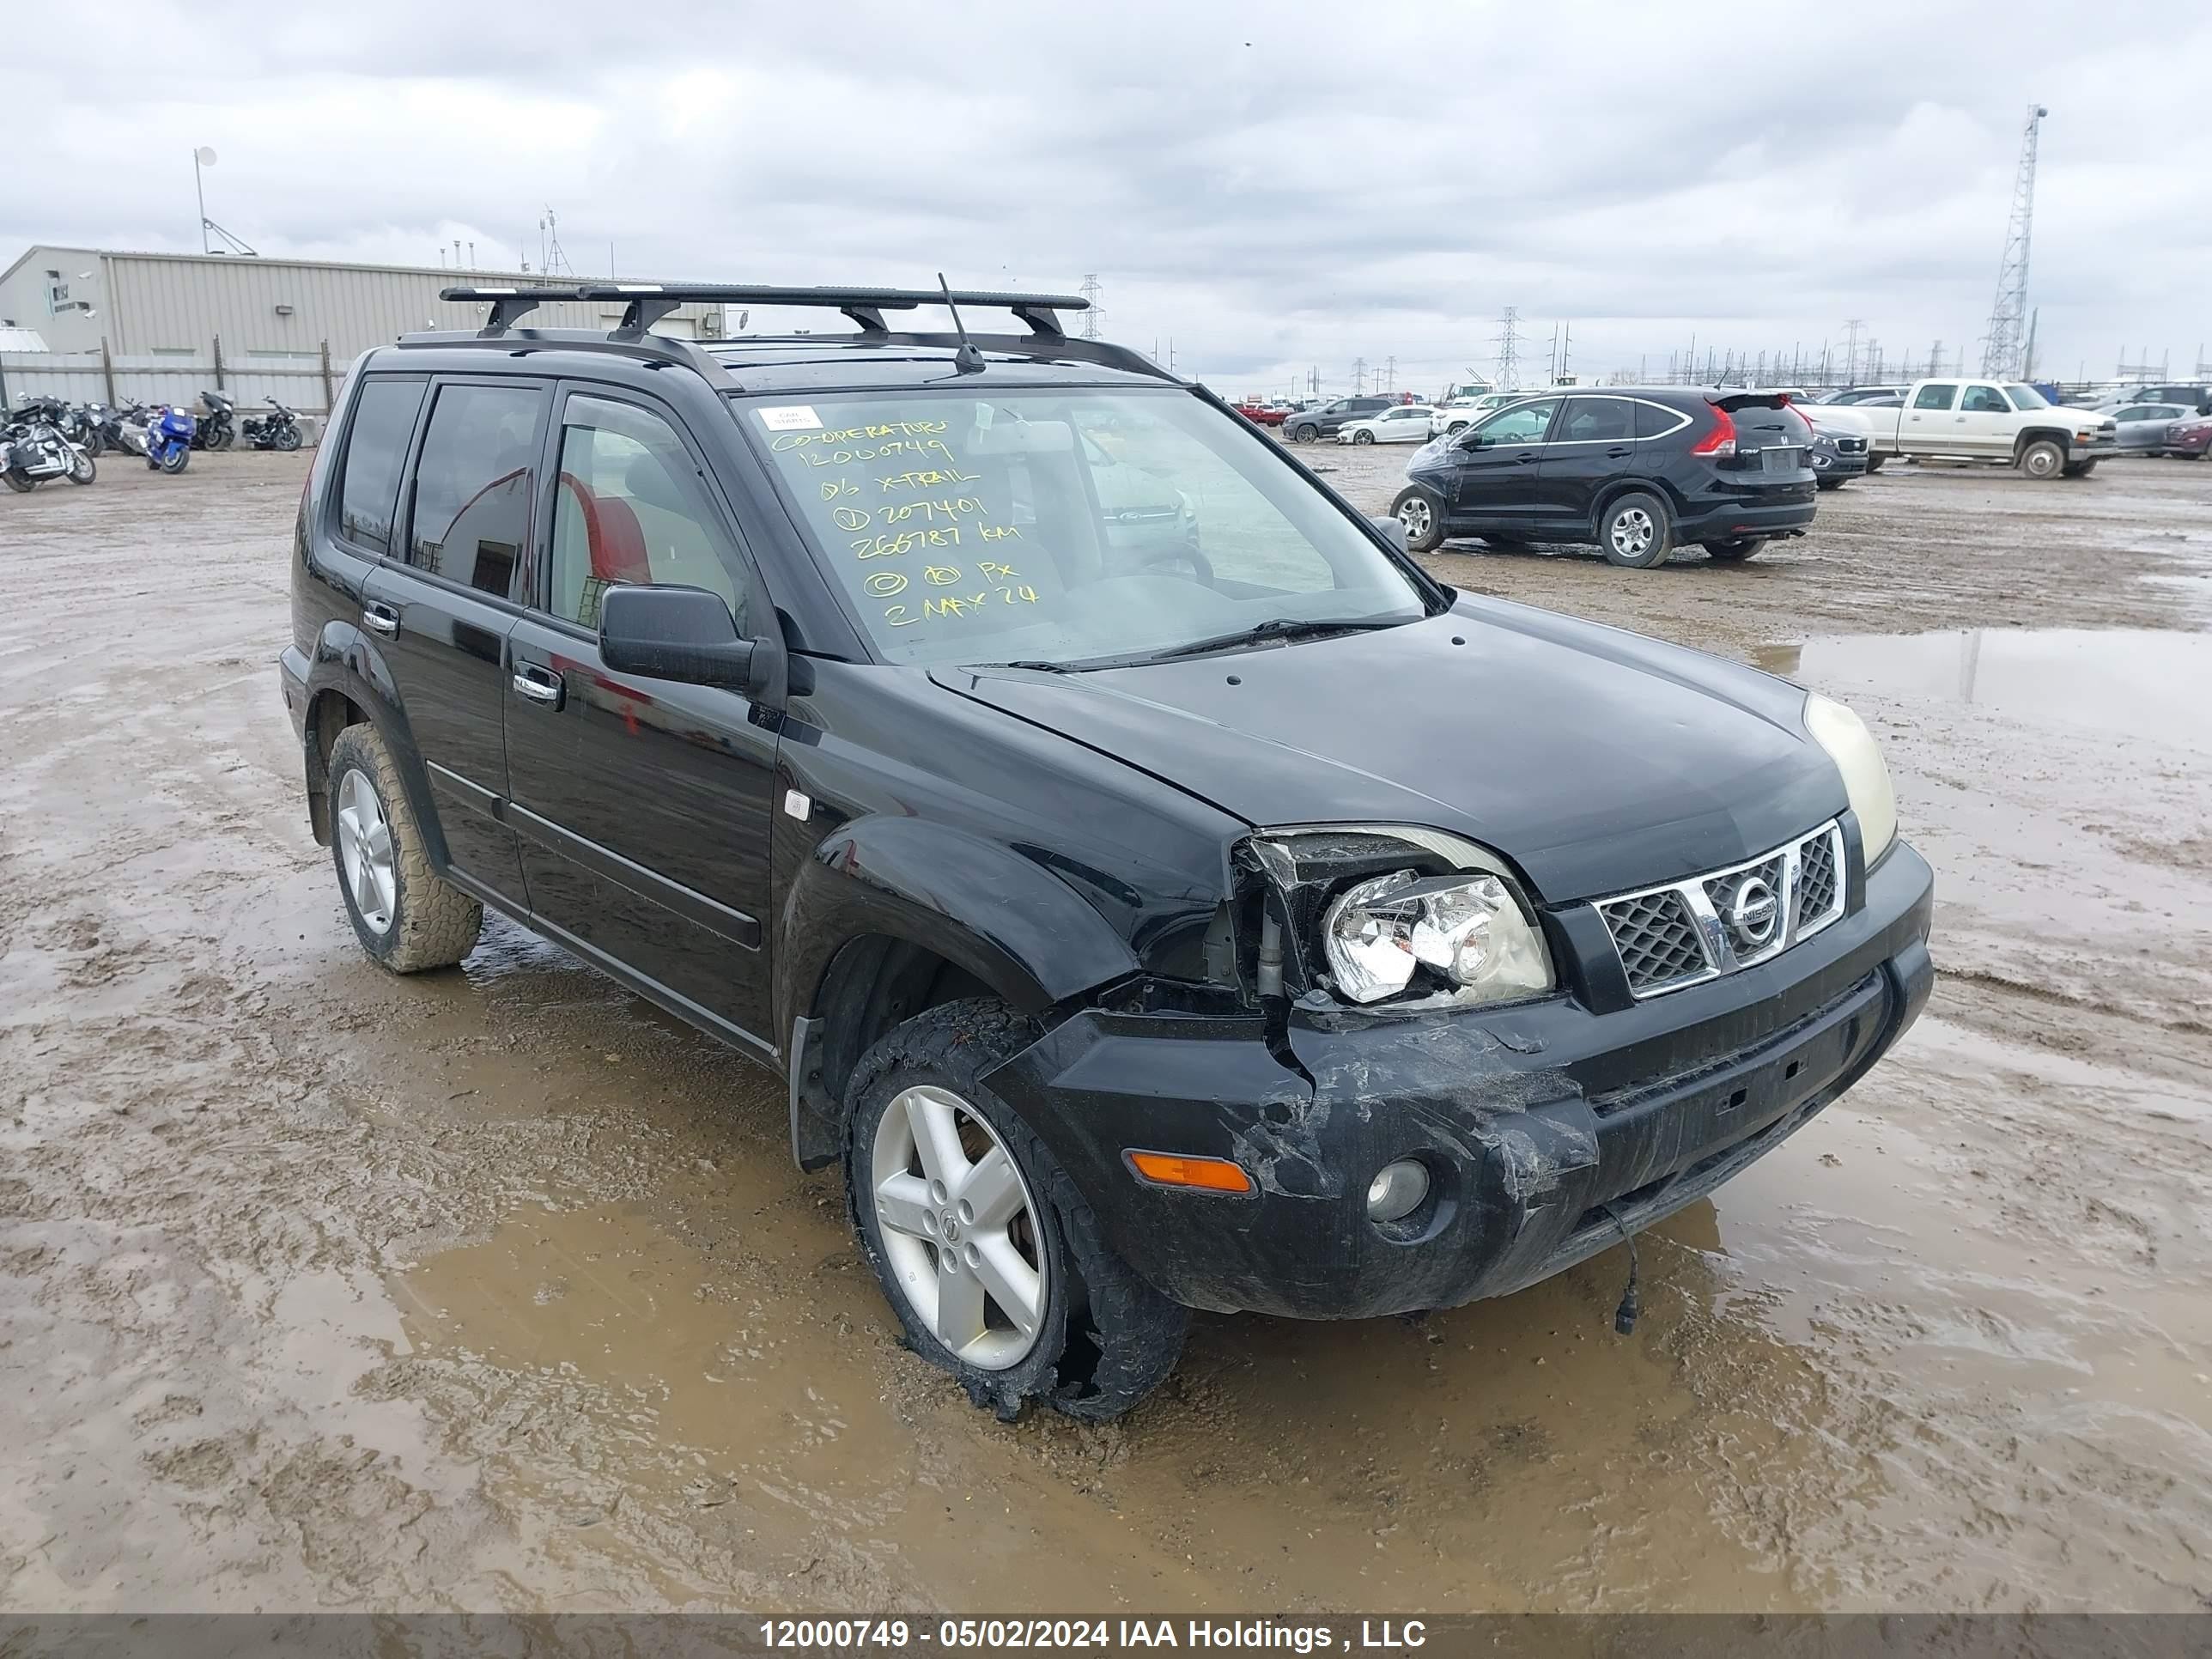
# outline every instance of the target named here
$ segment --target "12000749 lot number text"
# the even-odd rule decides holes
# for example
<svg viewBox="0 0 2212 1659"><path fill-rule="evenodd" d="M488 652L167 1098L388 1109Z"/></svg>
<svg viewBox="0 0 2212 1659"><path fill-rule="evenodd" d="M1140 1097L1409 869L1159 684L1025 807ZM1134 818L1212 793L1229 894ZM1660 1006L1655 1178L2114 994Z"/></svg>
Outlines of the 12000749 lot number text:
<svg viewBox="0 0 2212 1659"><path fill-rule="evenodd" d="M774 1649L842 1649L859 1646L905 1647L917 1640L940 1648L1103 1648L1113 1645L1107 1620L963 1620L941 1621L933 1632L926 1628L917 1632L906 1620L766 1620L760 1626L764 1644Z"/></svg>

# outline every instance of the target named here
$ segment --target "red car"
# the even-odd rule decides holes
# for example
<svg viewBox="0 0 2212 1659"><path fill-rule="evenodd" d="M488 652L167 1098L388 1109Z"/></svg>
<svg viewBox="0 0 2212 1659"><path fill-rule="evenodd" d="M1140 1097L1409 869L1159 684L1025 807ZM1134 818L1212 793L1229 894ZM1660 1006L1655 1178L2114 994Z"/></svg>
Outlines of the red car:
<svg viewBox="0 0 2212 1659"><path fill-rule="evenodd" d="M2203 460L2212 455L2212 414L2200 414L2171 423L2165 433L2164 452L2168 455Z"/></svg>
<svg viewBox="0 0 2212 1659"><path fill-rule="evenodd" d="M1235 405L1238 412L1255 422L1265 426L1280 426L1289 411L1286 407L1251 403L1243 403Z"/></svg>

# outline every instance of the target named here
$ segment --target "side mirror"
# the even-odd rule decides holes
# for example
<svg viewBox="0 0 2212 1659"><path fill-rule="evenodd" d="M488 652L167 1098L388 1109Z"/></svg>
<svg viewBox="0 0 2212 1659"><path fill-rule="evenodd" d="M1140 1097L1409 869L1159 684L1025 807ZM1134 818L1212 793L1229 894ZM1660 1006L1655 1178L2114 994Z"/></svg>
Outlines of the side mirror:
<svg viewBox="0 0 2212 1659"><path fill-rule="evenodd" d="M605 588L599 601L599 650L607 666L615 671L682 683L727 687L745 692L755 689L757 642L740 638L727 605L720 596L703 588L678 586L659 586L618 584Z"/></svg>
<svg viewBox="0 0 2212 1659"><path fill-rule="evenodd" d="M1470 429L1462 433L1455 441L1455 447L1465 451L1473 451L1489 447L1492 441L1477 430Z"/></svg>
<svg viewBox="0 0 2212 1659"><path fill-rule="evenodd" d="M1409 535L1406 525L1394 515L1371 517L1370 523L1391 543L1397 551L1402 554L1409 552Z"/></svg>

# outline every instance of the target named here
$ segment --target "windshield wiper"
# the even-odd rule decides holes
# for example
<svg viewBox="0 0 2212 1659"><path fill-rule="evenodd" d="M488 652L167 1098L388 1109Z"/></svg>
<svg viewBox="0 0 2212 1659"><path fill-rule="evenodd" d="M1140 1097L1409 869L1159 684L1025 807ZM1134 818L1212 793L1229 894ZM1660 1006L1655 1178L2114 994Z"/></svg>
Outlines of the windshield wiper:
<svg viewBox="0 0 2212 1659"><path fill-rule="evenodd" d="M1269 640L1314 637L1341 632L1369 631L1397 626L1410 619L1394 617L1359 618L1311 619L1272 618L1245 629L1147 653L1141 660L1154 661L1188 657Z"/></svg>

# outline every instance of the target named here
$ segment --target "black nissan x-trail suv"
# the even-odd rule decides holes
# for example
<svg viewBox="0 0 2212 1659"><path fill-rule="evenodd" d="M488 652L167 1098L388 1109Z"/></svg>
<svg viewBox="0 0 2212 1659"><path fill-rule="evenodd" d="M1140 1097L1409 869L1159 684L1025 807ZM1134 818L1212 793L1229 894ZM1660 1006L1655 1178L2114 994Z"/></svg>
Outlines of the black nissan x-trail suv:
<svg viewBox="0 0 2212 1659"><path fill-rule="evenodd" d="M794 1157L842 1170L854 1224L913 1346L1003 1413L1032 1395L1091 1418L1125 1411L1172 1368L1190 1308L1343 1318L1444 1307L1524 1287L1674 1212L1777 1145L1867 1072L1928 996L1930 870L1904 842L1875 742L1844 707L1727 660L1438 585L1404 553L1395 522L1369 520L1222 403L1127 350L1062 333L1073 298L891 291L583 288L495 295L483 333L420 335L368 353L350 373L300 508L283 692L302 745L308 806L363 949L402 974L457 963L495 908L784 1077ZM695 344L649 331L678 301L842 310L854 331ZM1014 311L1027 332L902 332L886 315L947 302ZM613 333L527 331L514 319L545 296L629 305Z"/></svg>

